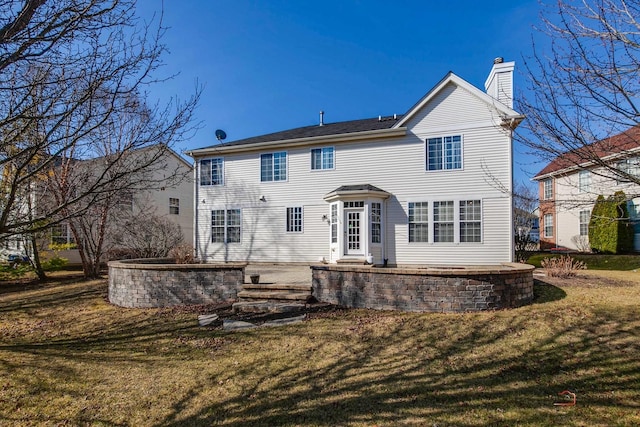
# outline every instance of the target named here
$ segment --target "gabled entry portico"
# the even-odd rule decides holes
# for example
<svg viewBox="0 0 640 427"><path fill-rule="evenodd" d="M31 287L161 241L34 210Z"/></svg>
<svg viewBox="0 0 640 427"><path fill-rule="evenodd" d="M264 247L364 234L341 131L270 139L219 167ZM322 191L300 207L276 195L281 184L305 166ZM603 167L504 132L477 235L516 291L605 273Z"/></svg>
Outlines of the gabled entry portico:
<svg viewBox="0 0 640 427"><path fill-rule="evenodd" d="M348 261L365 261L369 255L375 264L382 264L386 256L385 251L385 200L389 198L389 193L370 184L342 186L327 194L323 199L330 204L329 210L330 228L330 252L329 261L335 263L341 260Z"/></svg>

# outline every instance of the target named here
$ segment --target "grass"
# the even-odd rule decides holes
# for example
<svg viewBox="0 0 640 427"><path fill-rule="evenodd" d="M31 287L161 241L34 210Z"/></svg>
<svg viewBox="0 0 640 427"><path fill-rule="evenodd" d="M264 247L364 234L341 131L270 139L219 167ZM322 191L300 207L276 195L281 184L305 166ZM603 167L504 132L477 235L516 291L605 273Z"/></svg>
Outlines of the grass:
<svg viewBox="0 0 640 427"><path fill-rule="evenodd" d="M589 270L613 270L628 271L640 269L640 255L607 255L591 254L569 253L568 255L577 260L584 262ZM558 253L538 253L528 258L527 263L540 268L542 259L547 258L557 258L565 255Z"/></svg>
<svg viewBox="0 0 640 427"><path fill-rule="evenodd" d="M0 285L0 425L195 426L435 426L537 426L541 425L600 426L640 424L640 322L640 272L584 272L574 281L537 283L535 303L519 309L471 314L422 314L360 310L321 312L302 324L232 333L197 327L196 314L185 310L143 310L118 308L107 303L105 280L87 282L65 277L42 285ZM578 404L572 407L553 406L561 400L557 393L567 389L577 394Z"/></svg>

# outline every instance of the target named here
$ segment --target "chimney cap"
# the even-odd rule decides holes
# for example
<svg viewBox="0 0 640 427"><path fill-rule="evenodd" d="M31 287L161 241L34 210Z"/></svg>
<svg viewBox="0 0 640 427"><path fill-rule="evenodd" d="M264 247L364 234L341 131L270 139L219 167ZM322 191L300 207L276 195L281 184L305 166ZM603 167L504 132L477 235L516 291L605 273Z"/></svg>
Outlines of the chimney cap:
<svg viewBox="0 0 640 427"><path fill-rule="evenodd" d="M496 57L493 62L495 64L499 64L504 62L504 58L502 57Z"/></svg>

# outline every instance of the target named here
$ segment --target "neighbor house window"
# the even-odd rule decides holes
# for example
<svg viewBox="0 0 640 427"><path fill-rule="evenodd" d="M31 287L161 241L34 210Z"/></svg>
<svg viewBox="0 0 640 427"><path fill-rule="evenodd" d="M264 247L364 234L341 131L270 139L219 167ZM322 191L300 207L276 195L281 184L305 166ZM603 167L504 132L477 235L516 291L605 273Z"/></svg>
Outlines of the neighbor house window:
<svg viewBox="0 0 640 427"><path fill-rule="evenodd" d="M221 243L237 243L241 241L241 209L228 209L226 210L212 210L212 236L211 241Z"/></svg>
<svg viewBox="0 0 640 427"><path fill-rule="evenodd" d="M590 171L589 171L584 170L579 172L579 191L582 192L588 192L590 191L591 179L591 175Z"/></svg>
<svg viewBox="0 0 640 427"><path fill-rule="evenodd" d="M133 193L131 192L125 191L118 195L117 198L116 202L118 207L124 210L131 211L133 211Z"/></svg>
<svg viewBox="0 0 640 427"><path fill-rule="evenodd" d="M287 179L286 166L287 161L286 158L286 152L279 152L275 153L269 153L260 155L261 167L261 182L276 181L284 181Z"/></svg>
<svg viewBox="0 0 640 427"><path fill-rule="evenodd" d="M426 147L427 155L427 170L431 171L436 170L450 170L462 168L462 139L460 135L451 136L432 138L427 139Z"/></svg>
<svg viewBox="0 0 640 427"><path fill-rule="evenodd" d="M580 229L579 231L581 236L588 236L590 217L591 212L588 210L583 210L579 212L579 225Z"/></svg>
<svg viewBox="0 0 640 427"><path fill-rule="evenodd" d="M303 207L286 207L286 231L288 232L299 233L303 231Z"/></svg>
<svg viewBox="0 0 640 427"><path fill-rule="evenodd" d="M552 199L553 195L552 184L552 179L547 179L543 181L543 196L544 200L548 200Z"/></svg>
<svg viewBox="0 0 640 427"><path fill-rule="evenodd" d="M553 226L553 215L551 214L545 214L543 218L544 224L544 236L547 237L553 237L553 231L554 233Z"/></svg>
<svg viewBox="0 0 640 427"><path fill-rule="evenodd" d="M337 243L338 227L338 207L335 203L331 205L330 219L331 229L331 242L333 243Z"/></svg>
<svg viewBox="0 0 640 427"><path fill-rule="evenodd" d="M65 223L60 223L62 224L57 224L51 227L51 244L71 244L76 243L69 225Z"/></svg>
<svg viewBox="0 0 640 427"><path fill-rule="evenodd" d="M640 177L640 157L634 157L622 160L617 163L617 169L626 174L631 176L631 179L635 178ZM620 182L630 182L630 179L625 177L619 177L617 181Z"/></svg>
<svg viewBox="0 0 640 427"><path fill-rule="evenodd" d="M437 201L433 203L434 227L433 231L434 233L434 242L454 242L454 201Z"/></svg>
<svg viewBox="0 0 640 427"><path fill-rule="evenodd" d="M480 200L468 200L464 201L460 201L459 209L460 215L460 242L481 242L481 204Z"/></svg>
<svg viewBox="0 0 640 427"><path fill-rule="evenodd" d="M175 215L179 215L179 198L169 198L169 213Z"/></svg>
<svg viewBox="0 0 640 427"><path fill-rule="evenodd" d="M409 242L428 242L429 213L428 208L428 202L410 202L408 205L408 210Z"/></svg>
<svg viewBox="0 0 640 427"><path fill-rule="evenodd" d="M205 159L200 161L200 185L204 186L211 185L223 185L223 165L224 163L222 158L216 158L212 159Z"/></svg>
<svg viewBox="0 0 640 427"><path fill-rule="evenodd" d="M381 243L381 203L373 202L371 205L371 218L370 222L371 224L371 243Z"/></svg>
<svg viewBox="0 0 640 427"><path fill-rule="evenodd" d="M334 169L334 147L324 147L322 148L311 149L311 169L313 170Z"/></svg>

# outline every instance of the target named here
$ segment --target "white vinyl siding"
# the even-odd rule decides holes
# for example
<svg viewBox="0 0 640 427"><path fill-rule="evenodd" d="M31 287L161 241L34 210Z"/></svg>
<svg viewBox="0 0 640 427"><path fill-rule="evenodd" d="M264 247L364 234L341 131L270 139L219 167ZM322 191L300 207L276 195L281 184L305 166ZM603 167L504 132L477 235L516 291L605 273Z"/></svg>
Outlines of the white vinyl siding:
<svg viewBox="0 0 640 427"><path fill-rule="evenodd" d="M334 169L334 147L325 147L321 148L317 148L311 149L311 170L327 170Z"/></svg>
<svg viewBox="0 0 640 427"><path fill-rule="evenodd" d="M207 261L317 262L321 258L330 260L341 252L343 211L341 206L324 201L325 196L343 185L370 184L390 193L391 197L382 203L382 252L376 263L388 257L389 264L490 264L512 261L510 203L509 193L501 191L487 181L487 169L497 181L510 186L511 152L509 134L503 132L487 105L465 90L450 84L408 122L406 136L358 141L340 141L330 143L335 146L334 169L331 173L310 170L312 146L283 146L272 151L287 151L287 182L285 186L261 181L257 172L259 152L224 153L225 187L202 187L197 189L198 252ZM448 200L481 200L482 220L481 229L482 243L433 243L433 230L425 223L427 242L409 242L408 204ZM228 246L227 251L222 251L209 241L210 212L220 201L242 209L242 243ZM461 134L463 141L463 169L443 172L426 172L425 157L426 139ZM286 233L285 207L302 206L304 210L304 233ZM456 229L454 240L459 240L460 233ZM433 215L432 206L427 206L429 215ZM454 212L459 216L459 207L456 203ZM267 202L258 202L263 194Z"/></svg>
<svg viewBox="0 0 640 427"><path fill-rule="evenodd" d="M200 186L223 185L224 181L224 162L222 158L214 158L212 159L204 159L199 162L200 168Z"/></svg>

